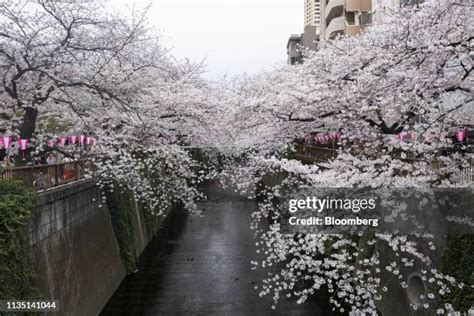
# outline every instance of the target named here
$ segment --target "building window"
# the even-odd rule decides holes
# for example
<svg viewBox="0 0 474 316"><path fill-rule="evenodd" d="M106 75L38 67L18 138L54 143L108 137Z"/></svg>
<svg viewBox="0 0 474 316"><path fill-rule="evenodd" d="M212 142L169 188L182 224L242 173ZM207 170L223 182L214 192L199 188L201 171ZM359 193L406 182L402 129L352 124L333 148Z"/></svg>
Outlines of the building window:
<svg viewBox="0 0 474 316"><path fill-rule="evenodd" d="M355 23L355 13L353 12L348 12L350 11L346 12L346 20L347 24L352 25L356 24Z"/></svg>
<svg viewBox="0 0 474 316"><path fill-rule="evenodd" d="M372 22L372 14L370 13L361 13L360 18L360 24L363 25L371 24Z"/></svg>

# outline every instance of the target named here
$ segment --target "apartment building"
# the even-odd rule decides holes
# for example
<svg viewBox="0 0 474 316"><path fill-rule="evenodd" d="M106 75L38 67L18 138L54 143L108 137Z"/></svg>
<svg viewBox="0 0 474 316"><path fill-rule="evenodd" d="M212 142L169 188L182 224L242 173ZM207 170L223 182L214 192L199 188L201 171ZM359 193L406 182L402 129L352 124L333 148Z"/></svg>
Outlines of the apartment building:
<svg viewBox="0 0 474 316"><path fill-rule="evenodd" d="M425 0L322 0L320 8L321 12L321 35L326 40L330 40L335 38L340 35L345 35L352 36L359 33L374 21L382 21L385 10L400 8L405 6L416 5L425 2Z"/></svg>
<svg viewBox="0 0 474 316"><path fill-rule="evenodd" d="M321 8L321 1L325 0L305 0L304 7L305 7L304 18L304 31L302 35L302 46L310 50L316 50L318 43L320 39L320 30L322 13Z"/></svg>
<svg viewBox="0 0 474 316"><path fill-rule="evenodd" d="M288 40L287 45L288 64L290 65L294 65L298 64L302 62L302 54L301 50L302 42L302 37L303 35L296 34L292 34Z"/></svg>
<svg viewBox="0 0 474 316"><path fill-rule="evenodd" d="M340 35L354 35L360 32L364 27L372 22L372 1L381 1L379 0L305 0L304 7L305 10L304 15L305 29L303 34L304 40L304 47L313 50L317 50L317 44L321 39L326 40L330 40L335 38Z"/></svg>
<svg viewBox="0 0 474 316"><path fill-rule="evenodd" d="M304 22L305 28L308 27L316 27L316 31L319 36L319 31L321 23L321 1L326 1L324 0L305 0L305 13L304 11L305 17Z"/></svg>
<svg viewBox="0 0 474 316"><path fill-rule="evenodd" d="M334 39L339 36L346 35L352 36L359 33L368 25L372 22L372 0L323 0L322 5L323 13L321 21L321 33L325 40L329 40Z"/></svg>
<svg viewBox="0 0 474 316"><path fill-rule="evenodd" d="M297 40L294 34L290 38L287 45L288 57L289 63L293 64L302 60L301 53L299 48L304 48L316 51L320 40L333 40L342 35L353 36L359 33L374 21L379 21L383 20L385 12L390 9L400 8L409 5L417 5L427 0L305 0L304 5L304 22L305 28L303 34L299 35ZM296 58L298 51L300 55Z"/></svg>

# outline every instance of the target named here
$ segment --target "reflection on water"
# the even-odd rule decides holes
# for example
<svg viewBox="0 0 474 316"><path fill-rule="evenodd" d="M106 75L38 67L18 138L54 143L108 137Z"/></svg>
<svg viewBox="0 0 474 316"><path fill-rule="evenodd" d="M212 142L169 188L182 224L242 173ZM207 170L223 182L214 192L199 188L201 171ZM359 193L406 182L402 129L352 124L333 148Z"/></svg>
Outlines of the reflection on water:
<svg viewBox="0 0 474 316"><path fill-rule="evenodd" d="M253 203L234 195L230 196L220 192L211 196L210 201L200 204L205 216L201 218L176 213L171 222L167 238L155 238L142 255L137 273L126 277L103 311L102 315L157 315L192 314L213 314L266 315L282 314L287 315L330 315L330 308L327 302L327 297L318 296L306 304L298 305L293 301L281 300L276 311L271 310L272 301L271 297L260 298L254 288L266 275L267 271L257 270L251 271L250 261L255 259L255 242L250 226L250 215L254 207Z"/></svg>

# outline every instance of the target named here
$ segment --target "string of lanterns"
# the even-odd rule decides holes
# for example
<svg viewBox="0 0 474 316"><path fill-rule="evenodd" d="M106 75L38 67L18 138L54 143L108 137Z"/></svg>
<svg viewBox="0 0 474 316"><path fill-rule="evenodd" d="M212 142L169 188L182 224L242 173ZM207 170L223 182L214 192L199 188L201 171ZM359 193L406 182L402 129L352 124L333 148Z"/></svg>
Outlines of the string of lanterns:
<svg viewBox="0 0 474 316"><path fill-rule="evenodd" d="M341 133L331 133L327 134L322 134L314 136L308 136L304 137L304 141L307 142L311 142L311 141L315 143L325 144L329 142L330 141L339 141L341 138Z"/></svg>
<svg viewBox="0 0 474 316"><path fill-rule="evenodd" d="M63 147L67 145L67 144L72 145L85 145L92 146L97 142L93 138L89 136L83 135L75 136L77 135L72 135L67 137L62 136L57 139L50 139L46 141L46 145L50 148L54 148L58 144ZM12 136L1 136L0 141L1 148L6 150L10 148L13 142ZM28 139L21 139L21 138L17 140L19 150L24 151L28 148L30 143Z"/></svg>
<svg viewBox="0 0 474 316"><path fill-rule="evenodd" d="M419 138L417 133L415 132L402 132L398 134L397 135L397 139L401 142L411 141L415 141ZM467 129L462 129L464 130L455 131L454 136L456 140L457 141L461 143L465 141L466 139ZM449 134L445 132L444 132L440 134L439 140L443 142L447 140L449 136ZM432 135L428 134L424 134L423 136L423 140L426 141L430 141L435 137Z"/></svg>
<svg viewBox="0 0 474 316"><path fill-rule="evenodd" d="M314 136L307 136L300 138L307 142L312 142L318 144L326 144L331 141L336 142L341 139L341 133L330 133L328 134L321 134ZM411 141L415 141L419 139L417 132L402 132L396 135L397 139L401 142ZM461 143L466 140L467 133L467 129L465 128L454 133L455 140ZM439 140L444 142L449 138L449 134L445 132L440 134ZM430 134L423 134L423 140L428 141L433 140L434 136Z"/></svg>

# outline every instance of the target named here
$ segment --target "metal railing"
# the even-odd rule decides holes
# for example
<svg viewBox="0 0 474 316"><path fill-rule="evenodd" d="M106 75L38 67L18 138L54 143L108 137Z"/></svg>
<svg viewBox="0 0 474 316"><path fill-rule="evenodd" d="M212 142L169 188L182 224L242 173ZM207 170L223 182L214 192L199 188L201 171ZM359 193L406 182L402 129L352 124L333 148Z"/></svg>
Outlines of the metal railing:
<svg viewBox="0 0 474 316"><path fill-rule="evenodd" d="M41 165L9 168L4 169L0 176L1 179L14 179L23 181L26 186L39 190L43 190L83 179L85 176L85 166L88 162L80 161L70 162L47 165Z"/></svg>
<svg viewBox="0 0 474 316"><path fill-rule="evenodd" d="M322 161L333 159L337 156L337 149L335 148L320 147L304 145L297 145L295 146L296 152L296 156Z"/></svg>

